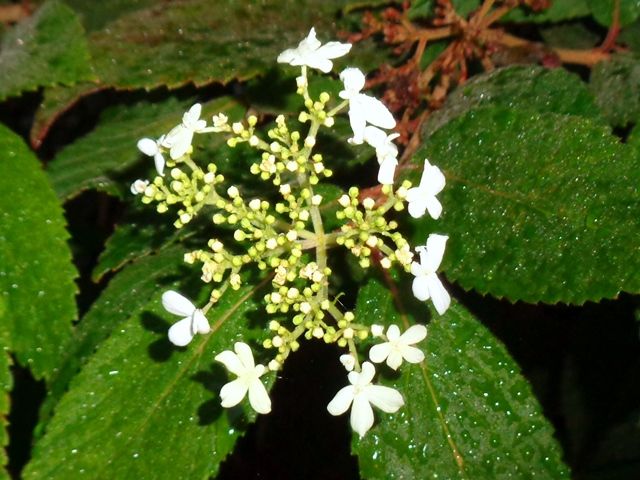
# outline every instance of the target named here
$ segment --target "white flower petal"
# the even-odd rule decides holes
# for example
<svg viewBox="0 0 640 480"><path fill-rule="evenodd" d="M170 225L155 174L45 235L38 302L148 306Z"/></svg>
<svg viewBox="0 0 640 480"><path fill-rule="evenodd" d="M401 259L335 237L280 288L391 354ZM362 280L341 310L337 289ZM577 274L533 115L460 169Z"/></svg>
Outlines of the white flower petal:
<svg viewBox="0 0 640 480"><path fill-rule="evenodd" d="M234 345L234 349L240 359L240 360L246 369L253 369L255 366L253 355L250 346L243 342L236 342Z"/></svg>
<svg viewBox="0 0 640 480"><path fill-rule="evenodd" d="M429 164L428 160L425 160L425 164L419 187L426 189L430 195L435 195L445 188L446 180L442 171L436 166Z"/></svg>
<svg viewBox="0 0 640 480"><path fill-rule="evenodd" d="M266 414L271 411L271 401L265 387L259 379L251 382L249 386L249 401L251 406L257 413Z"/></svg>
<svg viewBox="0 0 640 480"><path fill-rule="evenodd" d="M395 389L388 387L376 385L372 385L366 388L366 394L369 402L381 410L387 413L393 413L395 412L404 405L404 400L401 394Z"/></svg>
<svg viewBox="0 0 640 480"><path fill-rule="evenodd" d="M394 341L400 338L400 330L398 326L394 324L393 324L388 327L386 335L389 340L390 341Z"/></svg>
<svg viewBox="0 0 640 480"><path fill-rule="evenodd" d="M426 211L427 205L426 198L422 195L423 191L418 189L412 189L409 189L407 197L408 202L408 211L410 215L414 218L421 218ZM411 201L409 198L409 194L412 190L414 191L411 197Z"/></svg>
<svg viewBox="0 0 640 480"><path fill-rule="evenodd" d="M175 323L169 328L168 335L169 341L175 345L180 347L185 346L192 341L194 335L193 335L191 327L191 317L187 317Z"/></svg>
<svg viewBox="0 0 640 480"><path fill-rule="evenodd" d="M344 85L344 90L339 94L341 98L347 99L354 95L359 93L364 87L365 83L365 75L359 68L345 68L340 74L340 79Z"/></svg>
<svg viewBox="0 0 640 480"><path fill-rule="evenodd" d="M352 44L333 41L322 46L318 49L316 53L328 59L332 59L341 57L347 54L352 49Z"/></svg>
<svg viewBox="0 0 640 480"><path fill-rule="evenodd" d="M214 359L219 362L223 363L227 370L234 374L238 376L242 376L246 373L246 369L239 357L234 351L226 350L216 355Z"/></svg>
<svg viewBox="0 0 640 480"><path fill-rule="evenodd" d="M196 308L194 304L189 299L174 291L170 290L163 293L162 300L163 307L169 312L176 315L184 316L188 316L190 317Z"/></svg>
<svg viewBox="0 0 640 480"><path fill-rule="evenodd" d="M201 114L202 106L200 103L195 103L183 116L183 122L184 126L188 128L196 123L199 119Z"/></svg>
<svg viewBox="0 0 640 480"><path fill-rule="evenodd" d="M365 386L371 383L375 375L375 368L373 364L369 362L363 362L361 372L357 383L361 386Z"/></svg>
<svg viewBox="0 0 640 480"><path fill-rule="evenodd" d="M428 284L429 293L435 308L440 315L444 314L450 305L451 298L440 280L435 273L426 277Z"/></svg>
<svg viewBox="0 0 640 480"><path fill-rule="evenodd" d="M159 175L164 176L165 159L164 158L163 154L159 151L154 155L154 161L155 167Z"/></svg>
<svg viewBox="0 0 640 480"><path fill-rule="evenodd" d="M402 364L403 356L398 350L392 349L389 354L387 358L387 365L394 370L397 370L400 366Z"/></svg>
<svg viewBox="0 0 640 480"><path fill-rule="evenodd" d="M238 405L246 395L248 388L247 382L239 378L224 385L220 391L221 405L225 408L229 408Z"/></svg>
<svg viewBox="0 0 640 480"><path fill-rule="evenodd" d="M435 272L439 267L443 257L448 237L449 236L437 234L430 234L427 239L426 246L428 254L427 256L428 260L425 265L423 261L423 266L431 272Z"/></svg>
<svg viewBox="0 0 640 480"><path fill-rule="evenodd" d="M417 324L410 327L400 336L400 340L403 344L408 345L414 344L419 342L425 339L427 335L427 328L423 325Z"/></svg>
<svg viewBox="0 0 640 480"><path fill-rule="evenodd" d="M392 185L394 182L395 170L398 164L397 159L393 158L386 158L380 165L377 181L383 185Z"/></svg>
<svg viewBox="0 0 640 480"><path fill-rule="evenodd" d="M362 393L354 397L350 418L350 422L352 429L358 433L361 439L372 426L374 421L373 411L369 403L367 396Z"/></svg>
<svg viewBox="0 0 640 480"><path fill-rule="evenodd" d="M183 156L188 150L191 145L193 137L193 131L182 127L181 133L173 138L173 143L170 149L170 155L173 160L175 160Z"/></svg>
<svg viewBox="0 0 640 480"><path fill-rule="evenodd" d="M349 408L353 400L355 388L351 385L344 387L340 390L337 393L327 406L327 410L331 415L336 416L340 415L346 412Z"/></svg>
<svg viewBox="0 0 640 480"><path fill-rule="evenodd" d="M412 285L412 291L415 297L420 301L424 301L428 300L430 295L429 290L429 283L426 276L422 275L414 278Z"/></svg>
<svg viewBox="0 0 640 480"><path fill-rule="evenodd" d="M210 326L206 317L200 309L196 309L193 315L193 324L192 328L194 333L206 334L210 332Z"/></svg>
<svg viewBox="0 0 640 480"><path fill-rule="evenodd" d="M396 127L396 122L393 116L386 106L379 100L368 95L360 94L356 98L351 100L351 102L356 102L359 109L362 109L365 113L367 122L371 124L382 128L389 129Z"/></svg>
<svg viewBox="0 0 640 480"><path fill-rule="evenodd" d="M320 70L324 73L330 72L334 64L328 59L314 55L310 55L305 59L305 63L308 67Z"/></svg>
<svg viewBox="0 0 640 480"><path fill-rule="evenodd" d="M410 363L419 363L423 361L425 357L423 352L419 349L415 347L406 345L402 349L402 356L404 360Z"/></svg>
<svg viewBox="0 0 640 480"><path fill-rule="evenodd" d="M364 132L366 125L366 113L360 109L351 107L348 112L350 124L354 134L352 138L348 141L353 144L362 144L364 140Z"/></svg>
<svg viewBox="0 0 640 480"><path fill-rule="evenodd" d="M411 274L417 277L418 276L424 275L425 272L424 269L420 263L414 261L414 262L411 263Z"/></svg>
<svg viewBox="0 0 640 480"><path fill-rule="evenodd" d="M374 126L366 126L364 133L364 141L374 148L378 149L384 145L387 141L387 134L382 130Z"/></svg>
<svg viewBox="0 0 640 480"><path fill-rule="evenodd" d="M372 362L376 363L380 363L384 362L389 355L391 351L391 346L389 342L385 342L380 344L377 344L371 347L369 351L369 358Z"/></svg>
<svg viewBox="0 0 640 480"><path fill-rule="evenodd" d="M278 63L290 63L296 58L297 54L297 50L295 49L287 49L278 55L277 60Z"/></svg>
<svg viewBox="0 0 640 480"><path fill-rule="evenodd" d="M158 147L157 142L149 138L142 138L137 143L137 148L144 154L148 156L153 157L158 151Z"/></svg>
<svg viewBox="0 0 640 480"><path fill-rule="evenodd" d="M355 363L355 359L353 355L351 354L344 354L339 357L340 362L349 373L350 372L354 369Z"/></svg>
<svg viewBox="0 0 640 480"><path fill-rule="evenodd" d="M430 216L434 219L438 219L442 212L442 205L438 199L434 196L426 198L425 206L427 211L428 211Z"/></svg>
<svg viewBox="0 0 640 480"><path fill-rule="evenodd" d="M316 32L314 27L312 27L309 32L306 38L301 41L298 46L298 49L303 50L312 51L316 50L321 46L321 42L317 38Z"/></svg>

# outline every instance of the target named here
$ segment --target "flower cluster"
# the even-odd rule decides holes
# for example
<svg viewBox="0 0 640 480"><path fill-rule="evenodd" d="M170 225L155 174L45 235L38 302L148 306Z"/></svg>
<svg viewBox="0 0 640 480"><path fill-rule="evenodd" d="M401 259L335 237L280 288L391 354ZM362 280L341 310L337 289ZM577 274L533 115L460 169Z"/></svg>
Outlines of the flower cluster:
<svg viewBox="0 0 640 480"><path fill-rule="evenodd" d="M324 91L315 99L309 94L310 68L330 74L334 59L348 54L352 45L332 41L322 46L313 28L297 47L283 51L277 61L302 68L296 80L297 92L304 100L304 110L291 120L280 114L263 137L258 131L258 117L252 116L233 122L221 112L213 116L210 123L202 118L202 106L196 103L184 114L181 123L157 139L143 138L137 143L140 151L154 160L157 176L152 180L135 180L130 191L163 214L177 207L175 228L183 228L202 211L209 214L217 236L209 239L206 247L188 252L184 259L187 264L199 264L202 282L212 285L208 303L202 309L174 290L163 293L162 302L167 311L182 318L169 328L169 341L182 348L190 343L196 335L211 333L206 315L228 289L238 290L245 280L244 270L252 263L270 279L271 289L263 297L266 312L271 315L262 344L270 358L265 364L256 364L251 348L242 341L215 356L236 378L222 387L220 394L222 407L234 407L247 396L254 411L264 414L271 411L271 401L261 378L269 371L279 370L290 354L298 349L302 340L317 339L348 350L339 357L347 372L348 385L340 390L326 408L334 416L351 410L351 426L362 438L375 422L372 406L391 414L405 404L401 393L390 387L374 384L377 363L397 371L403 362L421 363L425 355L416 345L425 339L428 331L424 325L412 325L402 333L398 325L373 325L340 308L339 295L330 282L332 272L327 252L342 246L355 256L363 270L376 266L385 269L397 268L414 275L412 289L416 299L430 300L441 315L449 308L450 298L437 274L448 237L431 233L423 246L412 249L389 214L406 210L415 219L427 214L437 220L443 208L436 196L445 186L444 174L426 159L420 183L416 187L406 180L395 186L395 173L399 164L394 117L380 100L364 92L365 76L358 68L346 68L338 75L343 87L336 100ZM353 186L336 199L323 198L315 186L333 174L316 148L320 128L333 128L336 116L346 112L353 133L347 142L372 149L379 165L378 174L381 195L371 198ZM244 193L241 186L229 184L213 162L202 167L193 159L195 136L210 133L225 135L228 147L235 148L242 143L257 152L249 171L274 189L273 194L262 198ZM335 200L340 208L333 214L342 226L325 232L327 204ZM363 341L372 337L381 341L369 349L367 361L359 361Z"/></svg>

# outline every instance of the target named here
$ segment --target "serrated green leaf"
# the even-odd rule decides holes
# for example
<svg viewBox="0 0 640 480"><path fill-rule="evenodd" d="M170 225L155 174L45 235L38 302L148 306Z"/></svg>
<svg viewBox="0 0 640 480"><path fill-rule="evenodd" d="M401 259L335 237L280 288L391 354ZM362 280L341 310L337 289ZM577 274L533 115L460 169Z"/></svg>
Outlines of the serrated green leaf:
<svg viewBox="0 0 640 480"><path fill-rule="evenodd" d="M20 138L4 126L0 125L0 208L3 217L0 223L0 290L2 297L0 316L11 350L15 352L19 361L30 367L37 378L47 377L56 369L58 359L71 335L71 325L77 314L74 296L77 290L73 280L77 276L66 241L68 237L62 210L55 195L38 161Z"/></svg>
<svg viewBox="0 0 640 480"><path fill-rule="evenodd" d="M173 283L182 271L184 249L178 247L170 247L155 254L144 257L126 267L110 281L107 287L85 315L76 329L73 341L61 357L58 369L48 384L48 394L39 416L40 422L39 431L47 424L60 397L65 393L72 378L92 354L96 351L100 344L133 315L139 315L146 307L151 298L156 296L163 288Z"/></svg>
<svg viewBox="0 0 640 480"><path fill-rule="evenodd" d="M161 249L174 242L180 238L186 236L184 229L177 230L165 216L157 215L151 215L147 212L137 212L124 216L122 221L117 225L113 233L106 242L104 249L99 256L98 261L92 272L92 280L97 283L107 273L118 270L131 261L145 256L153 252Z"/></svg>
<svg viewBox="0 0 640 480"><path fill-rule="evenodd" d="M435 478L458 479L519 478L569 478L567 467L562 462L560 448L553 436L553 429L541 413L541 409L529 386L503 345L476 319L462 306L455 304L445 314L432 320L428 326L428 336L421 346L426 353L426 361L416 365L403 364L400 376L380 381L399 390L405 398L405 406L397 413L390 415L381 414L378 422L361 441L354 436L353 449L358 456L361 475L369 480L396 478L418 479ZM402 325L411 320L398 314L389 291L376 282L371 282L359 291L356 317L371 323Z"/></svg>
<svg viewBox="0 0 640 480"><path fill-rule="evenodd" d="M4 467L8 464L8 459L5 448L9 442L7 427L8 426L7 417L10 407L9 393L12 388L13 381L10 369L11 363L11 359L8 352L8 349L3 340L0 340L0 479L4 480L10 478ZM3 298L0 298L0 302L2 302ZM3 316L0 313L0 318Z"/></svg>
<svg viewBox="0 0 640 480"><path fill-rule="evenodd" d="M129 186L136 178L131 170L137 163L147 160L148 168L143 170L149 174L153 169L153 161L140 153L136 146L138 139L145 137L156 138L168 132L171 128L180 123L184 112L194 101L181 101L171 98L161 103L152 103L142 102L135 105L121 105L105 110L96 128L90 133L61 151L48 166L48 174L57 193L61 199L68 200L87 188L95 188L120 197L127 195ZM225 112L232 118L243 116L244 110L234 99L223 97L203 105L202 118L210 118L212 113ZM223 142L222 137L215 135L207 135L205 139L215 147Z"/></svg>
<svg viewBox="0 0 640 480"><path fill-rule="evenodd" d="M615 2L619 2L619 25L624 26L633 23L640 15L640 0L586 0L589 6L592 14L596 21L602 25L606 26L610 26L612 22Z"/></svg>
<svg viewBox="0 0 640 480"><path fill-rule="evenodd" d="M312 0L271 0L259 3L230 0L217 1L214 8L209 0L181 0L172 2L160 2L148 8L131 12L106 25L104 29L89 35L89 44L95 72L101 88L138 89L151 89L162 86L174 88L190 83L200 86L212 83L227 83L233 80L246 80L266 72L275 64L278 54L285 49L296 46L314 25L322 42L333 39L335 32L334 17L343 5L342 0L331 0L318 3ZM63 97L64 103L48 102L48 109L38 114L32 139L42 138L41 128L46 130L61 110L78 98L95 90L96 85L86 84L64 94L48 94L52 98Z"/></svg>
<svg viewBox="0 0 640 480"><path fill-rule="evenodd" d="M82 80L92 79L89 53L82 26L72 10L58 1L51 1L46 3L31 17L21 23L4 35L0 49L0 100L28 91L32 91L42 86L52 86L58 84L70 85Z"/></svg>
<svg viewBox="0 0 640 480"><path fill-rule="evenodd" d="M255 332L249 329L249 315L256 310L257 287L245 287L237 291L228 291L209 313L213 331L205 336L198 336L185 350L171 347L166 338L169 315L161 309L159 292L142 314L134 314L103 344L72 383L69 391L56 406L56 412L44 435L36 445L31 461L24 473L24 479L62 479L75 478L80 474L89 479L120 478L155 479L160 471L164 478L208 478L215 475L219 464L229 452L249 421L256 418L244 400L241 408L226 410L219 406L218 390L229 379L224 369L213 360L216 354L231 347L239 334L245 339L255 338Z"/></svg>
<svg viewBox="0 0 640 480"><path fill-rule="evenodd" d="M74 9L81 19L82 23L87 31L91 32L99 30L120 17L137 10L143 9L158 3L158 0L113 0L97 2L88 2L85 0L65 0L65 3Z"/></svg>
<svg viewBox="0 0 640 480"><path fill-rule="evenodd" d="M433 17L436 2L432 0L416 0L411 2L411 5L408 11L408 15L409 19L414 20L427 19ZM451 4L458 15L465 18L480 6L480 0L451 0Z"/></svg>
<svg viewBox="0 0 640 480"><path fill-rule="evenodd" d="M537 66L510 66L477 76L451 93L442 109L431 115L424 124L422 134L423 138L427 138L446 123L476 107L490 105L509 107L515 109L523 108L540 112L552 112L596 118L601 116L593 97L579 77L562 69L547 69Z"/></svg>
<svg viewBox="0 0 640 480"><path fill-rule="evenodd" d="M613 126L625 126L630 123L637 122L640 117L640 57L628 54L613 55L608 61L599 62L592 70L589 86L595 97L597 103L605 116Z"/></svg>
<svg viewBox="0 0 640 480"><path fill-rule="evenodd" d="M614 297L621 291L640 292L640 257L637 253L640 207L638 159L637 152L619 143L608 130L587 118L506 108L488 107L474 110L448 124L433 135L414 158L421 168L424 157L444 169L447 184L441 195L445 212L436 225L427 221L420 221L416 242L423 243L429 229L447 233L450 237L443 267L448 277L464 287L515 301L582 304L586 301Z"/></svg>
<svg viewBox="0 0 640 480"><path fill-rule="evenodd" d="M536 12L525 6L512 10L500 20L506 22L520 22L547 23L564 21L591 15L591 10L588 4L588 0L553 0L549 8Z"/></svg>

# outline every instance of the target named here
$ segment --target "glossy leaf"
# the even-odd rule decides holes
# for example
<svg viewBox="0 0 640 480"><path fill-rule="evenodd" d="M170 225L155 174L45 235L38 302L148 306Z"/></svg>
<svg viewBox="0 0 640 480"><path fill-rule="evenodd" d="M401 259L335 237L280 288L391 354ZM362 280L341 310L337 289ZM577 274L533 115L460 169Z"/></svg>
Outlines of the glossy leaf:
<svg viewBox="0 0 640 480"><path fill-rule="evenodd" d="M446 232L451 238L443 265L448 277L466 288L516 301L581 304L588 300L614 297L621 291L640 292L640 257L633 254L639 233L640 195L637 187L640 182L637 152L619 143L607 128L581 117L493 107L475 109L448 124L431 137L413 158L421 165L425 157L444 169L447 184L441 195L444 212L437 224L421 220L415 242L422 243L430 231Z"/></svg>
<svg viewBox="0 0 640 480"><path fill-rule="evenodd" d="M458 479L479 478L569 478L568 469L561 461L561 450L553 435L553 429L541 413L541 409L529 386L505 348L486 328L463 307L455 304L442 316L437 316L428 324L428 337L419 345L426 353L426 360L420 364L402 364L399 376L381 377L380 382L398 389L405 397L405 406L394 415L379 414L377 423L361 441L354 434L353 449L357 455L362 476L371 480L395 478L419 479L434 478ZM427 308L425 304L415 305L408 318L399 314L387 289L374 281L360 290L356 311L357 318L368 323L397 324L405 328L417 318L424 319ZM378 366L378 372L385 372L385 368Z"/></svg>
<svg viewBox="0 0 640 480"><path fill-rule="evenodd" d="M22 364L29 366L38 378L49 376L57 366L57 361L71 335L71 325L77 314L74 296L76 292L75 279L76 271L71 261L71 253L66 242L68 236L62 209L38 161L20 138L5 127L0 125L0 208L2 218L0 225L0 288L2 303L0 310L0 320L8 340L8 345Z"/></svg>
<svg viewBox="0 0 640 480"><path fill-rule="evenodd" d="M610 60L598 63L593 69L590 79L590 88L595 96L597 103L610 123L615 126L623 126L637 122L640 117L640 57L628 54L613 55Z"/></svg>
<svg viewBox="0 0 640 480"><path fill-rule="evenodd" d="M156 4L158 0L113 0L97 2L88 2L85 0L65 0L66 4L73 8L80 18L85 28L88 32L98 31L110 23L123 16L130 13Z"/></svg>
<svg viewBox="0 0 640 480"><path fill-rule="evenodd" d="M76 329L73 342L61 357L58 370L50 380L48 388L48 395L39 415L40 422L39 431L48 422L55 406L67 389L71 380L80 368L97 349L103 341L112 335L125 322L132 316L141 314L147 307L150 300L157 297L163 289L175 282L180 275L183 259L184 249L177 247L170 247L153 255L143 257L125 268L111 280L106 288L84 316Z"/></svg>
<svg viewBox="0 0 640 480"><path fill-rule="evenodd" d="M137 178L132 170L137 163L146 162L148 167L142 171L152 177L156 175L152 159L143 155L136 147L137 141L144 137L157 138L181 122L182 116L194 101L180 102L174 99L169 99L161 103L150 103L142 102L135 105L125 105L113 107L105 111L97 127L87 135L61 151L48 166L48 173L54 187L60 198L68 200L87 188L95 188L117 196L131 195L128 187ZM225 112L232 118L241 118L245 110L227 96L204 104L202 117L210 122L212 113ZM220 146L223 141L222 137L210 134L205 136L208 141ZM199 144L197 138L194 143Z"/></svg>
<svg viewBox="0 0 640 480"><path fill-rule="evenodd" d="M5 448L9 442L7 428L8 424L7 419L10 407L9 393L12 388L13 381L10 369L11 361L8 350L1 339L0 341L0 479L4 480L10 478L4 467L8 464L8 459Z"/></svg>
<svg viewBox="0 0 640 480"><path fill-rule="evenodd" d="M198 335L188 347L180 349L170 345L167 339L168 322L177 320L161 308L159 291L143 312L133 312L102 345L71 384L70 389L56 407L56 412L44 435L36 445L31 461L24 474L25 479L69 479L81 475L89 479L120 478L149 478L159 471L165 478L207 478L215 475L219 464L229 452L249 421L255 418L245 398L241 408L222 409L218 395L220 387L230 379L225 370L213 359L216 354L231 347L241 333L244 339L256 338L249 328L248 316L258 308L254 300L258 294L256 287L245 287L238 291L229 291L208 314L213 330L207 336Z"/></svg>
<svg viewBox="0 0 640 480"><path fill-rule="evenodd" d="M311 27L315 25L320 40L327 41L335 38L334 16L344 4L339 0L331 0L318 3L311 0L273 0L258 3L221 0L213 6L209 0L185 0L178 2L161 2L147 8L124 15L88 37L95 72L101 88L136 89L151 89L162 86L173 88L192 83L198 86L214 83L227 83L233 80L246 80L266 72L273 66L279 53L285 49L296 46L307 34ZM60 103L49 101L46 109L38 114L32 137L36 142L61 111L81 97L95 90L96 85L84 84L70 92L45 94L50 97L62 99Z"/></svg>
<svg viewBox="0 0 640 480"><path fill-rule="evenodd" d="M58 1L51 1L44 4L34 15L7 32L2 39L0 50L0 100L28 91L32 91L41 86L52 86L58 84L70 85L80 81L92 78L89 53L82 26L72 10Z"/></svg>
<svg viewBox="0 0 640 480"><path fill-rule="evenodd" d="M619 2L619 25L624 26L634 22L640 15L640 0L587 0L592 14L596 21L605 26L611 26L615 7L615 2Z"/></svg>
<svg viewBox="0 0 640 480"><path fill-rule="evenodd" d="M429 117L423 128L423 138L427 137L451 120L477 107L487 105L497 105L514 109L525 108L540 112L552 112L596 118L601 116L591 93L578 76L560 68L551 70L536 66L512 66L494 70L493 72L479 75L453 91L442 108Z"/></svg>

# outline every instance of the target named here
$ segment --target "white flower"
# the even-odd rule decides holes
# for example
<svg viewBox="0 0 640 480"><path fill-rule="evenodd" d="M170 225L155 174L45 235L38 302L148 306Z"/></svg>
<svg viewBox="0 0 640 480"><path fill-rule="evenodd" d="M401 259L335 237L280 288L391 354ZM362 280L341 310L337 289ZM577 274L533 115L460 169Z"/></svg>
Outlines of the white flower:
<svg viewBox="0 0 640 480"><path fill-rule="evenodd" d="M173 160L177 159L184 155L191 146L194 133L201 133L206 127L206 121L200 119L201 109L201 104L195 103L183 116L182 123L171 130L167 135L162 145L170 149L170 155Z"/></svg>
<svg viewBox="0 0 640 480"><path fill-rule="evenodd" d="M155 167L159 175L163 176L165 161L162 150L163 144L165 141L165 137L163 134L159 139L155 140L148 138L144 138L138 141L137 148L146 155L154 158Z"/></svg>
<svg viewBox="0 0 640 480"><path fill-rule="evenodd" d="M394 128L396 124L392 114L380 100L359 92L364 88L365 82L365 75L357 68L347 68L340 73L340 78L344 85L344 90L338 93L341 98L349 100L349 118L354 137L348 141L354 144L362 144L364 140L365 127L367 123L383 128L388 129Z"/></svg>
<svg viewBox="0 0 640 480"><path fill-rule="evenodd" d="M346 412L352 404L350 420L351 427L362 438L373 424L374 418L371 404L387 413L394 413L405 404L402 395L393 388L370 384L375 374L375 367L369 362L364 362L362 366L362 372L353 371L348 374L348 378L351 385L342 388L328 404L327 409L331 415L337 416Z"/></svg>
<svg viewBox="0 0 640 480"><path fill-rule="evenodd" d="M369 350L369 357L372 362L376 363L380 363L386 360L387 365L394 370L397 370L401 364L403 359L410 363L419 363L424 360L424 353L419 349L412 346L425 338L427 334L427 330L425 326L421 325L413 325L400 336L400 328L396 325L390 325L387 330L387 342L375 345Z"/></svg>
<svg viewBox="0 0 640 480"><path fill-rule="evenodd" d="M431 217L435 219L439 218L442 212L442 206L436 196L445 187L445 178L442 172L437 166L431 165L427 159L425 159L424 170L418 187L413 187L408 190L406 198L409 203L408 208L409 214L415 218L419 218L423 216L427 210Z"/></svg>
<svg viewBox="0 0 640 480"><path fill-rule="evenodd" d="M354 369L355 365L355 357L351 354L344 354L339 357L340 361L346 370L350 372Z"/></svg>
<svg viewBox="0 0 640 480"><path fill-rule="evenodd" d="M336 42L330 42L322 46L316 37L315 29L312 27L307 37L300 42L296 48L284 50L277 58L277 62L282 63L287 63L293 66L307 66L321 71L327 73L332 69L333 65L331 60L345 55L351 50L351 44Z"/></svg>
<svg viewBox="0 0 640 480"><path fill-rule="evenodd" d="M271 412L271 401L265 388L259 378L268 370L262 365L255 365L253 355L250 348L246 343L240 342L235 342L234 347L235 353L229 350L223 351L215 357L215 360L223 363L228 370L237 376L236 379L224 385L220 391L221 405L226 408L232 407L241 402L248 392L250 405L257 413L264 414Z"/></svg>
<svg viewBox="0 0 640 480"><path fill-rule="evenodd" d="M143 193L146 189L149 184L149 182L150 181L146 180L139 179L137 180L131 184L130 189L131 193L135 195Z"/></svg>
<svg viewBox="0 0 640 480"><path fill-rule="evenodd" d="M170 313L184 317L169 328L168 334L169 340L174 344L178 346L185 346L191 341L196 333L206 334L210 332L210 326L205 316L201 310L196 308L192 302L180 294L174 291L168 291L162 294L162 303L164 308Z"/></svg>
<svg viewBox="0 0 640 480"><path fill-rule="evenodd" d="M378 182L384 185L393 185L395 170L398 164L397 156L398 154L398 148L392 141L400 135L397 132L390 135L376 127L372 126L367 126L364 131L364 141L375 149L378 162L380 165L378 176Z"/></svg>
<svg viewBox="0 0 640 480"><path fill-rule="evenodd" d="M448 236L436 234L431 234L428 238L425 246L416 247L416 251L420 254L420 263L413 262L411 266L411 273L416 277L413 282L412 287L413 293L416 298L421 301L431 299L438 313L442 315L448 308L450 304L450 297L436 273L437 270L442 260Z"/></svg>

